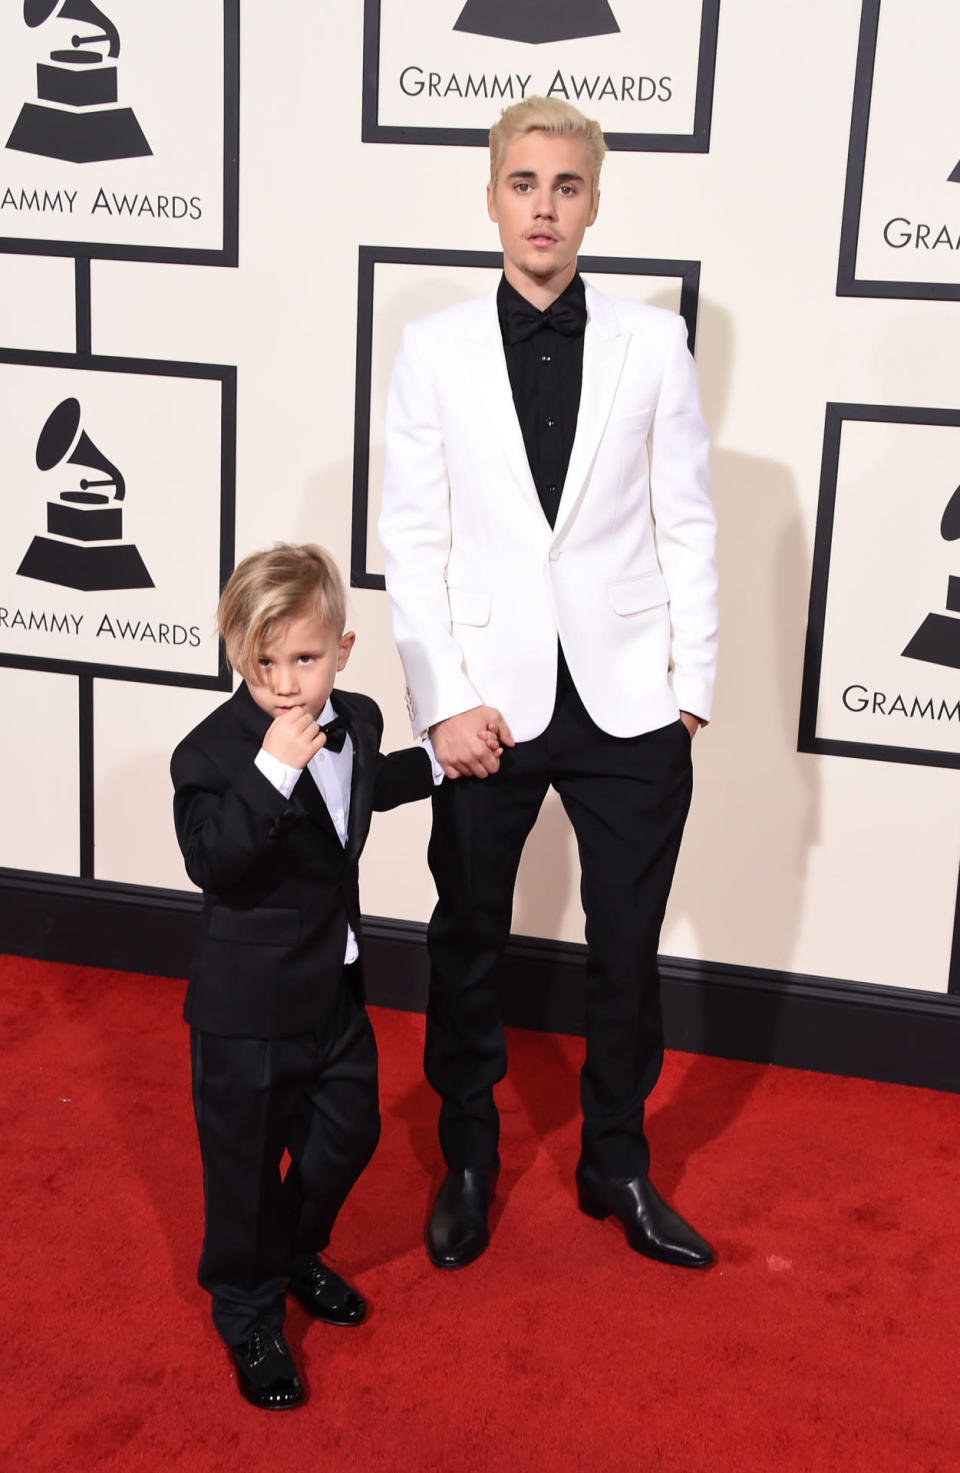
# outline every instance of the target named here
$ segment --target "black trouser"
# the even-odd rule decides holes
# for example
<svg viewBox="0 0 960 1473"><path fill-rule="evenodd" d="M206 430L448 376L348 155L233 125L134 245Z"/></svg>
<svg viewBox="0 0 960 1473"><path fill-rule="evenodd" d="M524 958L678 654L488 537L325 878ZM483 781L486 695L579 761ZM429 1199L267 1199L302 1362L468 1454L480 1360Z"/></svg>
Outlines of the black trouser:
<svg viewBox="0 0 960 1473"><path fill-rule="evenodd" d="M224 1037L191 1029L193 1096L203 1166L205 1233L198 1274L199 1283L211 1294L214 1325L229 1346L242 1342L258 1320L279 1331L284 1323L285 1292L294 1261L325 1249L338 1212L377 1145L380 1127L376 1043L361 1001L354 968L347 968L328 1030L272 1039ZM282 1180L280 1167L285 1149L292 1160Z"/></svg>
<svg viewBox="0 0 960 1473"><path fill-rule="evenodd" d="M614 738L601 731L587 714L561 659L556 708L544 734L504 751L499 772L482 780L463 776L436 789L429 859L439 898L428 931L431 973L425 1052L426 1077L441 1097L440 1142L447 1164L454 1168L486 1166L495 1156L500 1129L492 1088L506 1073L506 1049L492 973L509 935L514 885L522 849L550 784L557 790L573 826L579 849L588 956L586 983L586 1055L581 1077L582 1159L604 1175L625 1176L647 1173L649 1153L643 1130L644 1102L659 1076L663 1049L657 957L659 935L692 791L690 736L681 720L634 738Z"/></svg>

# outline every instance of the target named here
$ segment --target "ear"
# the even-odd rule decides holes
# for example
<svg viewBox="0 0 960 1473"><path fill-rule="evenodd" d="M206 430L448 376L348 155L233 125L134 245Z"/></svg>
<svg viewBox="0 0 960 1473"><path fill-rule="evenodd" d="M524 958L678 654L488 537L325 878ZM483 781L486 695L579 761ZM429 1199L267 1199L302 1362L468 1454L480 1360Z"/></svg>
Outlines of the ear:
<svg viewBox="0 0 960 1473"><path fill-rule="evenodd" d="M591 226L596 220L599 208L600 198L600 192L598 188L595 192L593 202L591 214L587 222L587 227Z"/></svg>
<svg viewBox="0 0 960 1473"><path fill-rule="evenodd" d="M338 672L343 670L346 664L355 642L356 636L354 631L346 631L342 637L339 644L338 656L336 668Z"/></svg>
<svg viewBox="0 0 960 1473"><path fill-rule="evenodd" d="M495 203L494 186L492 182L488 182L486 188L486 192L488 216L493 223L498 223L498 218Z"/></svg>

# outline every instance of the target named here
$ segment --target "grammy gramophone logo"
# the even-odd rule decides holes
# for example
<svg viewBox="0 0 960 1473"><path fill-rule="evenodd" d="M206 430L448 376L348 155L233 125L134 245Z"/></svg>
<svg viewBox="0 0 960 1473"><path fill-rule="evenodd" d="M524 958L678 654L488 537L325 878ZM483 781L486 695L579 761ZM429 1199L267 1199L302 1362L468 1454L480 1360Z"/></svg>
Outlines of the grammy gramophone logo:
<svg viewBox="0 0 960 1473"><path fill-rule="evenodd" d="M960 577L949 576L946 600L947 614L929 612L917 631L902 652L903 656L960 670L960 617L952 617L960 614ZM943 539L951 542L960 539L960 486L948 500L940 525L940 532Z"/></svg>
<svg viewBox="0 0 960 1473"><path fill-rule="evenodd" d="M511 41L538 44L617 33L621 30L607 0L467 0L454 26L453 30Z"/></svg>
<svg viewBox="0 0 960 1473"><path fill-rule="evenodd" d="M102 453L80 426L81 408L78 399L70 397L60 402L49 415L40 433L36 448L36 465L41 471L50 472L63 465L101 473L97 479L82 475L76 486L62 491L47 503L47 536L35 535L17 571L19 575L85 591L146 588L155 586L135 545L123 542L122 519L126 485L120 470Z"/></svg>
<svg viewBox="0 0 960 1473"><path fill-rule="evenodd" d="M25 102L6 145L18 151L79 163L149 156L152 152L132 108L118 106L117 66L108 64L120 55L120 37L116 25L90 0L23 0L23 20L33 30L49 21L74 23L54 35L49 60L37 64L37 102ZM76 26L95 28L84 32Z"/></svg>

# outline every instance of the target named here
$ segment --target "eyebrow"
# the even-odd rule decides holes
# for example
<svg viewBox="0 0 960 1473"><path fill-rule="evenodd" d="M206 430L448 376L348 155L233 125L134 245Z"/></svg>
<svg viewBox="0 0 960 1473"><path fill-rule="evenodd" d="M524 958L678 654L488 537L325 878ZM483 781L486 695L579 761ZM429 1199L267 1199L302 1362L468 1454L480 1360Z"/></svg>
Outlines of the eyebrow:
<svg viewBox="0 0 960 1473"><path fill-rule="evenodd" d="M554 176L554 183L563 182L584 182L584 177L578 173L572 171L568 172L561 172ZM506 178L510 179L537 179L536 171L518 169L511 172Z"/></svg>
<svg viewBox="0 0 960 1473"><path fill-rule="evenodd" d="M297 659L306 656L316 658L321 652L319 647L313 648L303 647L295 650L291 657ZM272 660L276 658L276 651L269 646L263 646L256 652L256 659L263 659L267 658Z"/></svg>

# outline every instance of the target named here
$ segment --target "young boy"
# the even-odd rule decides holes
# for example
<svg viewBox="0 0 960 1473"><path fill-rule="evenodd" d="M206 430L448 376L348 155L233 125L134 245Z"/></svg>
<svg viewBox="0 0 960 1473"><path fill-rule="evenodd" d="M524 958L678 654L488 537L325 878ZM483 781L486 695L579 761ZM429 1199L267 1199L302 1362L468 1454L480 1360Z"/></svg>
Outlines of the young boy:
<svg viewBox="0 0 960 1473"><path fill-rule="evenodd" d="M373 699L332 689L356 638L345 631L345 591L330 555L315 546L281 544L243 559L227 582L217 611L230 662L244 679L235 693L182 741L172 756L175 824L188 875L204 892L204 934L190 976L184 1012L191 1029L193 1096L203 1167L206 1228L197 1278L212 1296L213 1322L232 1353L241 1393L258 1408L293 1408L305 1395L282 1331L288 1288L311 1315L336 1325L356 1325L365 1317L365 1300L319 1258L343 1202L374 1150L380 1132L375 1039L363 1006L358 862L373 812L427 796L443 775L423 745L380 756L382 716ZM286 1149L291 1165L282 1179L279 1165Z"/></svg>

